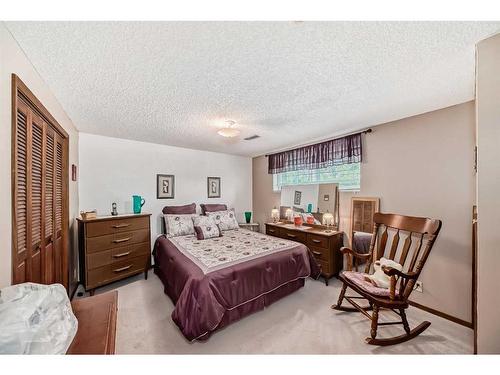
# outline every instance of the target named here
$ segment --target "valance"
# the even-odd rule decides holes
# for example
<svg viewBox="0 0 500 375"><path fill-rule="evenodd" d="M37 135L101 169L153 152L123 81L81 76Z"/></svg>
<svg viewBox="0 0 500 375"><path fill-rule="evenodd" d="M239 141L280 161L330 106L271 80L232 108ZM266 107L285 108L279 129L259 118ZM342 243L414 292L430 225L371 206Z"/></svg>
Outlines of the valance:
<svg viewBox="0 0 500 375"><path fill-rule="evenodd" d="M268 156L268 173L272 174L298 170L323 168L334 165L339 165L353 163L362 161L362 144L361 133L354 134L312 145L302 147L269 155Z"/></svg>

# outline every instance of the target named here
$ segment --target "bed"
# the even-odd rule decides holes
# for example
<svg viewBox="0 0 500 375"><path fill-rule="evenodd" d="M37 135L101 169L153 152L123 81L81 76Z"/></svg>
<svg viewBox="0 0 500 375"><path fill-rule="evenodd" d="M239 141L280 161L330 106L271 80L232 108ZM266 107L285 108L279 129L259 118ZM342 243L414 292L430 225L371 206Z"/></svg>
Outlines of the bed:
<svg viewBox="0 0 500 375"><path fill-rule="evenodd" d="M224 231L222 237L200 240L194 235L190 235L168 238L164 234L156 240L153 252L154 260L154 271L164 285L164 292L171 298L175 305L172 318L183 334L190 341L208 339L212 333L252 313L263 309L279 299L294 292L304 286L306 277L319 278L320 270L311 253L305 245L240 228Z"/></svg>

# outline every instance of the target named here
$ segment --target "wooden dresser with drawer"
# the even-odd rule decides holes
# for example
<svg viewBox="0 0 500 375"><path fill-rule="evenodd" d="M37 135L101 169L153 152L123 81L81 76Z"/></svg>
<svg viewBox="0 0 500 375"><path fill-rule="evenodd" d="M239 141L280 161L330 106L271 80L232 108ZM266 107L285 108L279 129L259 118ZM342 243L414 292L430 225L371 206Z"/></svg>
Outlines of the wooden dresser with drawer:
<svg viewBox="0 0 500 375"><path fill-rule="evenodd" d="M343 232L339 231L325 231L325 229L314 226L305 225L298 227L292 224L282 223L266 223L266 234L302 243L308 247L311 251L322 270L322 276L324 277L326 285L328 285L328 280L333 276L338 274L342 268L343 258L340 249L343 245Z"/></svg>
<svg viewBox="0 0 500 375"><path fill-rule="evenodd" d="M84 220L78 217L80 280L86 291L93 295L96 288L121 279L144 272L146 280L151 260L150 214L130 214L124 215L100 217Z"/></svg>

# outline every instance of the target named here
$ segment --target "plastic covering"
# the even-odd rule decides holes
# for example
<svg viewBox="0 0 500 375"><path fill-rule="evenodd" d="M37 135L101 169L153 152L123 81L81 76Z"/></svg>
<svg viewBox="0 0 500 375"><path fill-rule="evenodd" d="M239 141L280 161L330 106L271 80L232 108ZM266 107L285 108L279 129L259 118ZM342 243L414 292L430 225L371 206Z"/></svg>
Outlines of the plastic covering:
<svg viewBox="0 0 500 375"><path fill-rule="evenodd" d="M7 354L65 354L77 332L78 322L72 311L71 305L64 287L60 284L44 285L32 283L25 283L4 288L0 290L0 353Z"/></svg>

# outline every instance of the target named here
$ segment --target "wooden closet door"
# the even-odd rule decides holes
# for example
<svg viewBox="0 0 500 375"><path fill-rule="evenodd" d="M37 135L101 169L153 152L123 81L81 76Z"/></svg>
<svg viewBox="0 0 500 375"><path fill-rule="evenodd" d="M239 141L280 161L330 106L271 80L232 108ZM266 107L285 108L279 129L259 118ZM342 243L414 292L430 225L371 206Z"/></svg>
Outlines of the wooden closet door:
<svg viewBox="0 0 500 375"><path fill-rule="evenodd" d="M19 78L13 75L13 87L12 178L13 206L13 240L12 259L13 271L12 282L15 284L25 282L48 283L61 283L68 289L68 241L69 237L68 208L68 135Z"/></svg>
<svg viewBox="0 0 500 375"><path fill-rule="evenodd" d="M54 257L54 270L53 274L54 278L54 282L63 283L65 274L63 269L63 265L65 260L65 255L63 251L63 214L64 204L63 200L64 190L63 184L64 172L64 145L63 140L57 133L54 138L54 211L53 209L54 217L53 221L54 225L53 247Z"/></svg>
<svg viewBox="0 0 500 375"><path fill-rule="evenodd" d="M30 228L28 221L29 214L28 209L29 182L28 181L28 160L30 156L28 154L29 145L28 132L29 117L30 110L25 104L19 101L17 107L15 131L13 133L13 155L14 160L13 165L15 172L13 176L13 196L14 200L13 221L13 261L14 265L13 270L13 279L14 283L21 283L30 279L31 275L31 247L27 245L29 244L28 235Z"/></svg>

